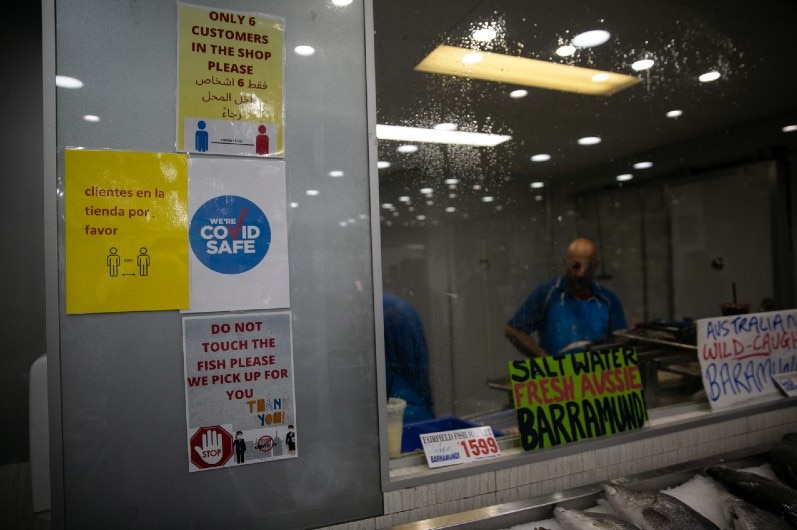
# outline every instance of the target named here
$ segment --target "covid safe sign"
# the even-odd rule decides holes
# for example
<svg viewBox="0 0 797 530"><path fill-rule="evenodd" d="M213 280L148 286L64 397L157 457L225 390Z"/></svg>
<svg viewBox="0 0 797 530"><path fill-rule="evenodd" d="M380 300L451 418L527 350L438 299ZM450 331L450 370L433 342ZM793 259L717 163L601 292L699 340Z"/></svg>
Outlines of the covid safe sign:
<svg viewBox="0 0 797 530"><path fill-rule="evenodd" d="M189 203L189 237L191 253L191 312L280 308L289 307L289 276L287 247L286 192L284 162L280 160L218 159L191 159L189 165L190 186Z"/></svg>

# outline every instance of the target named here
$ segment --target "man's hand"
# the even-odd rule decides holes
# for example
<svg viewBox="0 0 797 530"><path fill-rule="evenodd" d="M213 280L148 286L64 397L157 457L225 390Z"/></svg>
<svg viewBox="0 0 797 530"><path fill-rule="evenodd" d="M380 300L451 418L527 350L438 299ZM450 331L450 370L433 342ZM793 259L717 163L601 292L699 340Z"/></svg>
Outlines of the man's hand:
<svg viewBox="0 0 797 530"><path fill-rule="evenodd" d="M516 348L522 353L530 357L544 357L549 355L534 339L527 334L507 324L505 327L505 335Z"/></svg>

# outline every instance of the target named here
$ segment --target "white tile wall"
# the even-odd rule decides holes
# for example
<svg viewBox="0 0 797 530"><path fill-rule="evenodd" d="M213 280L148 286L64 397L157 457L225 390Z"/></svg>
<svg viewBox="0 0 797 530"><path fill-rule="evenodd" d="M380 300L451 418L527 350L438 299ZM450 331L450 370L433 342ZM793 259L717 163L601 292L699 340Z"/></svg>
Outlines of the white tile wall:
<svg viewBox="0 0 797 530"><path fill-rule="evenodd" d="M379 530L393 526L542 495L670 466L746 448L774 444L787 432L797 432L797 411L791 407L696 427L651 438L588 451L582 453L441 482L384 493L384 516L329 527L325 530Z"/></svg>

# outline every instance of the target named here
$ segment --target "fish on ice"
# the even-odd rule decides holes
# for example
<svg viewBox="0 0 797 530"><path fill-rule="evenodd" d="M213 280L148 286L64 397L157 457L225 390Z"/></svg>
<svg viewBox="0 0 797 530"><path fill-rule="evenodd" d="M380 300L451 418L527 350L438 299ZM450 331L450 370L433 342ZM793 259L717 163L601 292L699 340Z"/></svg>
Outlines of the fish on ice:
<svg viewBox="0 0 797 530"><path fill-rule="evenodd" d="M656 491L643 490L637 491L618 484L604 483L602 487L609 502L621 516L643 530L720 530L715 524L685 503L673 496Z"/></svg>
<svg viewBox="0 0 797 530"><path fill-rule="evenodd" d="M793 432L782 435L781 439L770 451L770 461L773 471L778 478L793 489L797 490L797 433Z"/></svg>
<svg viewBox="0 0 797 530"><path fill-rule="evenodd" d="M731 468L724 465L716 465L706 468L706 474L715 480L731 493L747 501L784 519L794 527L797 527L797 491L782 483L751 472Z"/></svg>
<svg viewBox="0 0 797 530"><path fill-rule="evenodd" d="M720 503L724 509L726 518L727 528L734 530L791 530L793 527L780 517L768 511L758 507L726 491L720 493L719 497Z"/></svg>
<svg viewBox="0 0 797 530"><path fill-rule="evenodd" d="M553 511L556 520L567 530L639 530L639 528L618 516L612 514L597 512L590 512L556 506Z"/></svg>

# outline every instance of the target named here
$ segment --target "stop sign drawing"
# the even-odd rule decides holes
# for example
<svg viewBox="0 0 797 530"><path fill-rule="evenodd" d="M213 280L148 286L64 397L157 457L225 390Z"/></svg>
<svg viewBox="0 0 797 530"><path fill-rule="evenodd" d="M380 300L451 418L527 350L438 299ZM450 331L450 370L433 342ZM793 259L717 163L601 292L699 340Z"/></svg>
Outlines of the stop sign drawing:
<svg viewBox="0 0 797 530"><path fill-rule="evenodd" d="M207 427L200 427L191 437L189 441L190 460L198 469L205 469L219 467L223 467L233 455L233 435L221 426L209 426Z"/></svg>

